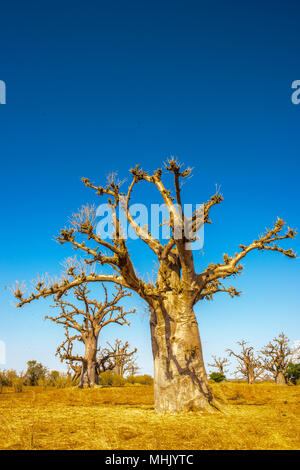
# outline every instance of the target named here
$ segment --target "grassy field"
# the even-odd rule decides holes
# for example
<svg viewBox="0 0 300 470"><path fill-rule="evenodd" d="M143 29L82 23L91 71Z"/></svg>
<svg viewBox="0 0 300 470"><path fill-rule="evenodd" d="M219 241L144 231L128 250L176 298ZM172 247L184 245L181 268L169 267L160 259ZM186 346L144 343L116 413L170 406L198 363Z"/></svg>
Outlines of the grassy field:
<svg viewBox="0 0 300 470"><path fill-rule="evenodd" d="M151 386L139 386L99 389L88 389L82 390L73 388L61 389L49 388L45 390L39 387L25 387L23 393L16 393L6 387L0 395L0 449L97 449L130 450L144 449L148 450L243 449L300 449L300 423L299 416L300 386L277 386L269 383L249 385L242 383L223 383L212 385L214 394L222 407L222 412L187 413L180 415L157 415L153 408L153 390Z"/></svg>

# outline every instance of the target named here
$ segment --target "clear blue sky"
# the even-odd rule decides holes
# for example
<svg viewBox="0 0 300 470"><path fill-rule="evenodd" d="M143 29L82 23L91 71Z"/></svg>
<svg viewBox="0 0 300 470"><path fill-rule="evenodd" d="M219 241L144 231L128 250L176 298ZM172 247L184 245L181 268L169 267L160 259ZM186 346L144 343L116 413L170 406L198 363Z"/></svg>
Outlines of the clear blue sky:
<svg viewBox="0 0 300 470"><path fill-rule="evenodd" d="M115 2L66 0L62 2L7 2L1 6L0 51L0 78L7 84L7 104L0 107L1 198L2 203L0 287L0 337L7 345L7 368L25 369L26 361L33 359L41 361L51 368L63 368L53 354L64 333L59 326L42 321L48 311L48 301L37 302L16 310L8 287L17 279L27 281L46 271L54 274L60 271L59 264L71 251L55 243L54 238L72 213L84 203L96 201L93 193L82 185L79 178L86 176L101 184L109 172L117 170L121 178L126 177L128 169L139 162L146 170L154 170L172 153L194 169L194 177L184 187L186 200L204 202L214 191L216 183L220 185L225 201L212 211L213 225L206 227L204 253L196 255L200 267L221 259L223 252L234 253L239 243L249 243L279 216L299 230L299 143L300 107L291 103L291 82L300 78L300 62L299 1L187 1ZM244 272L234 285L245 293L241 297L233 300L222 294L213 302L203 302L196 307L206 361L244 337L258 348L282 330L293 340L299 340L299 260L289 260L276 253L252 253L246 260ZM117 336L127 339L139 349L139 363L144 372L152 373L152 362L147 314L143 302L134 297L139 312L130 328L112 327L102 337L102 342ZM137 249L139 272L152 272L152 262L149 255ZM299 238L289 244L299 252Z"/></svg>

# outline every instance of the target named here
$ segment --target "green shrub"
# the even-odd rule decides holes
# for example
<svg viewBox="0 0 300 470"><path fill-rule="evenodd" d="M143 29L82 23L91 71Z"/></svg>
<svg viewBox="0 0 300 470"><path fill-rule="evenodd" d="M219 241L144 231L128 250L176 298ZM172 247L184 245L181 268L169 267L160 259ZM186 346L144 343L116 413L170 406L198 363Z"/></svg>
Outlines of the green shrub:
<svg viewBox="0 0 300 470"><path fill-rule="evenodd" d="M47 372L48 372L46 367L34 360L32 360L27 362L27 370L25 376L25 384L27 385L34 386L38 385L39 381L39 380L43 379L47 376Z"/></svg>
<svg viewBox="0 0 300 470"><path fill-rule="evenodd" d="M48 375L48 385L51 386L56 386L56 382L59 378L61 374L60 373L59 371L53 370Z"/></svg>
<svg viewBox="0 0 300 470"><path fill-rule="evenodd" d="M37 384L38 385L44 389L42 390L45 390L49 384L49 381L47 377L42 377L38 379Z"/></svg>
<svg viewBox="0 0 300 470"><path fill-rule="evenodd" d="M111 370L107 370L99 375L99 385L104 386L102 387L107 387L112 386L113 380L113 373Z"/></svg>
<svg viewBox="0 0 300 470"><path fill-rule="evenodd" d="M72 382L72 378L70 375L62 373L59 373L58 377L57 375L55 379L55 380L52 381L52 385L59 389L73 386L75 385L73 381Z"/></svg>
<svg viewBox="0 0 300 470"><path fill-rule="evenodd" d="M148 385L152 385L153 383L153 378L149 375L138 375L136 376L128 376L126 380L130 384Z"/></svg>
<svg viewBox="0 0 300 470"><path fill-rule="evenodd" d="M133 384L136 382L134 381L135 377L131 375L129 376L127 376L126 381L128 384Z"/></svg>
<svg viewBox="0 0 300 470"><path fill-rule="evenodd" d="M0 393L4 392L3 391L3 386L9 387L13 387L14 391L20 394L23 390L24 380L23 373L18 374L15 370L4 370L0 372L0 389L1 387Z"/></svg>
<svg viewBox="0 0 300 470"><path fill-rule="evenodd" d="M126 381L126 379L120 375L114 374L113 377L113 381L112 386L115 387L121 387L125 385Z"/></svg>
<svg viewBox="0 0 300 470"><path fill-rule="evenodd" d="M290 363L287 370L287 376L289 381L296 385L297 385L297 383L300 379L300 365L299 363L297 364Z"/></svg>
<svg viewBox="0 0 300 470"><path fill-rule="evenodd" d="M218 372L212 372L209 377L212 380L216 382L221 382L225 380L226 379L225 375L222 374Z"/></svg>
<svg viewBox="0 0 300 470"><path fill-rule="evenodd" d="M126 382L126 380L122 377L116 374L112 371L111 370L107 370L99 375L99 385L103 386L104 387L117 387L124 386Z"/></svg>
<svg viewBox="0 0 300 470"><path fill-rule="evenodd" d="M17 372L14 370L3 370L0 374L0 381L4 387L5 386L11 387L13 386L13 382L18 376Z"/></svg>
<svg viewBox="0 0 300 470"><path fill-rule="evenodd" d="M74 386L76 384L72 381L72 377L69 374L56 371L52 371L45 376L40 377L36 383L44 389L48 387L55 387L60 389L63 388Z"/></svg>
<svg viewBox="0 0 300 470"><path fill-rule="evenodd" d="M14 392L18 393L22 393L23 389L23 378L21 377L17 378L16 377L13 381L13 386Z"/></svg>

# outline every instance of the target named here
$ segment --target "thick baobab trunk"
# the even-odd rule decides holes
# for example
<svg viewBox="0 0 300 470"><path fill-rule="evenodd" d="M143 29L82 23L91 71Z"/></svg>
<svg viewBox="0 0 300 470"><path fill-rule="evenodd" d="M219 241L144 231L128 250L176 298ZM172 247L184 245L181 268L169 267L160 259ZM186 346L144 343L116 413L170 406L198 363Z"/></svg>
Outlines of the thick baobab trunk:
<svg viewBox="0 0 300 470"><path fill-rule="evenodd" d="M114 369L114 373L120 376L123 376L123 372L122 367L121 365L117 363L118 364L114 367L113 371Z"/></svg>
<svg viewBox="0 0 300 470"><path fill-rule="evenodd" d="M286 377L283 372L279 372L276 376L275 379L275 383L281 385L287 385L287 381Z"/></svg>
<svg viewBox="0 0 300 470"><path fill-rule="evenodd" d="M248 372L248 376L247 378L248 384L253 384L255 380L254 371L250 368Z"/></svg>
<svg viewBox="0 0 300 470"><path fill-rule="evenodd" d="M170 412L174 413L208 408L212 402L212 395L209 387L204 364L198 326L193 310L184 300L173 294L165 297L160 301L152 302L150 307L151 313L150 325L151 331L152 348L154 360L154 384L155 408L157 412Z"/></svg>
<svg viewBox="0 0 300 470"><path fill-rule="evenodd" d="M85 339L85 352L82 367L80 379L80 387L92 387L98 383L97 364L96 358L97 350L97 337L94 335Z"/></svg>

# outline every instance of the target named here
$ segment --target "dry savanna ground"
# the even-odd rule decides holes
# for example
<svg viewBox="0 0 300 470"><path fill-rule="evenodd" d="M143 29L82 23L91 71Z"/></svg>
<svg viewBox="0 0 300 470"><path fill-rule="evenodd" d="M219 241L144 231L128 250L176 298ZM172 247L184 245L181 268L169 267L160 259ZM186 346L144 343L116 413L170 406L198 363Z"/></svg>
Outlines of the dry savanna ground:
<svg viewBox="0 0 300 470"><path fill-rule="evenodd" d="M213 392L222 407L222 412L187 413L180 415L157 415L153 408L153 390L151 386L132 386L116 388L79 389L71 388L63 389L32 387L25 387L23 393L16 393L6 387L0 395L0 449L88 449L133 450L141 449L152 450L239 449L299 449L300 439L299 407L300 403L300 386L278 386L267 383L250 385L243 383L229 383L212 384Z"/></svg>

